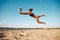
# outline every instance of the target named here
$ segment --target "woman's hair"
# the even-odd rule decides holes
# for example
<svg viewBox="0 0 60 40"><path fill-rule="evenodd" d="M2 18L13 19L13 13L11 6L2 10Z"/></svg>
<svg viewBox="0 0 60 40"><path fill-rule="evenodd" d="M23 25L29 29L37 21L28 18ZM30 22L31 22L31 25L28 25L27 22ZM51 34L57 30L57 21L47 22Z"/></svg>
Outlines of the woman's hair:
<svg viewBox="0 0 60 40"><path fill-rule="evenodd" d="M33 11L32 7L30 10L29 8L29 11Z"/></svg>

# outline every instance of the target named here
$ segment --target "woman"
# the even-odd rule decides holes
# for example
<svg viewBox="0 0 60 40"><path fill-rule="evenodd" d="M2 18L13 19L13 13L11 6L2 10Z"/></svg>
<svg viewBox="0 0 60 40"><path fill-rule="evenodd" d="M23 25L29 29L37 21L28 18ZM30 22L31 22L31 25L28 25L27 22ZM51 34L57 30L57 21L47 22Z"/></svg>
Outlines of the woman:
<svg viewBox="0 0 60 40"><path fill-rule="evenodd" d="M28 15L36 19L36 20L38 24L42 24L46 25L46 23L44 22L39 21L39 18L43 16L44 16L46 15L42 15L38 16L33 13L32 14L33 9L29 9L29 11L27 12L22 12L22 8L19 8L19 14Z"/></svg>

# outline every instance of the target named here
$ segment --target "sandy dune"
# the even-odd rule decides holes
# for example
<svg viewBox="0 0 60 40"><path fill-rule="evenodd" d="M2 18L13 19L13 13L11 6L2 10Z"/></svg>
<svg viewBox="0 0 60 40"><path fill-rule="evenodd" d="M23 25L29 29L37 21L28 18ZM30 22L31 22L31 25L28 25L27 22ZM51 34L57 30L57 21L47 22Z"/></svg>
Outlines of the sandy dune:
<svg viewBox="0 0 60 40"><path fill-rule="evenodd" d="M17 29L19 30L0 30L0 40L60 40L60 29L29 29L25 30L27 29L21 29L23 30Z"/></svg>

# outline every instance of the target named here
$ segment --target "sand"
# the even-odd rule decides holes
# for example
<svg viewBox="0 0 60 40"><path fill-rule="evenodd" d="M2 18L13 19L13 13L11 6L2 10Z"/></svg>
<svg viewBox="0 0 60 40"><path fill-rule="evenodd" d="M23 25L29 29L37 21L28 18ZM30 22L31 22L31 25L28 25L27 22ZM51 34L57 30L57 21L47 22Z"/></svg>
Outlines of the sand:
<svg viewBox="0 0 60 40"><path fill-rule="evenodd" d="M18 29L15 30L15 29L11 30L0 30L0 40L60 40L60 29L26 29L28 30L24 29L20 30L21 29L16 30Z"/></svg>

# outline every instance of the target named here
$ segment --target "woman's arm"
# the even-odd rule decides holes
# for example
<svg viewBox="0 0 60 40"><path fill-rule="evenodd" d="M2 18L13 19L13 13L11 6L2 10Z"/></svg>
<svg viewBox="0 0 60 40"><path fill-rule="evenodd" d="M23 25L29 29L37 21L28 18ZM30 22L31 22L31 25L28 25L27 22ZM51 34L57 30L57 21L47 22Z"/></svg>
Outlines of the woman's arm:
<svg viewBox="0 0 60 40"><path fill-rule="evenodd" d="M27 12L20 12L20 14L26 15L30 14Z"/></svg>

